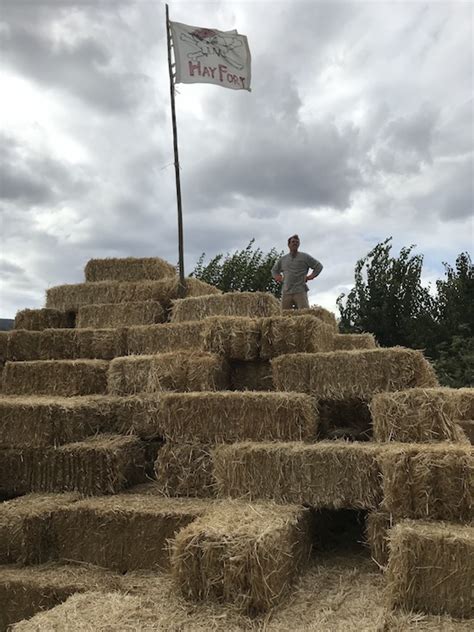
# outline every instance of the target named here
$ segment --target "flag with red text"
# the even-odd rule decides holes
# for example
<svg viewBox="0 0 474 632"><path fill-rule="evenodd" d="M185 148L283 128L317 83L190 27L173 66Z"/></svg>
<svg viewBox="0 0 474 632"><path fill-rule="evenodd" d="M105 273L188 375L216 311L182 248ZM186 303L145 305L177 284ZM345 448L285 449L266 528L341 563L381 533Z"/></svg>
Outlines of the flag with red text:
<svg viewBox="0 0 474 632"><path fill-rule="evenodd" d="M170 21L176 68L176 83L209 83L237 90L250 90L251 70L251 60L247 37L239 34L236 30L224 31L208 28L201 28Z"/></svg>

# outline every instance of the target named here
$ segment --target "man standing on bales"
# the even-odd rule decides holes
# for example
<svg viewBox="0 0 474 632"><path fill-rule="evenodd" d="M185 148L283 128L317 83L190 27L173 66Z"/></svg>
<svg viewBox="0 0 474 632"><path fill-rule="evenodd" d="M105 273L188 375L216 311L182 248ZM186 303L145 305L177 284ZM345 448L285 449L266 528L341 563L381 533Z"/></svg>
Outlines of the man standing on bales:
<svg viewBox="0 0 474 632"><path fill-rule="evenodd" d="M305 282L312 280L320 274L323 268L322 264L307 253L297 251L300 244L299 236L295 234L288 238L289 254L283 256L276 261L271 272L274 279L279 283L283 282L282 297L282 309L290 309L294 308L299 309L309 308L308 295L308 287ZM308 275L309 269L312 269L312 273Z"/></svg>

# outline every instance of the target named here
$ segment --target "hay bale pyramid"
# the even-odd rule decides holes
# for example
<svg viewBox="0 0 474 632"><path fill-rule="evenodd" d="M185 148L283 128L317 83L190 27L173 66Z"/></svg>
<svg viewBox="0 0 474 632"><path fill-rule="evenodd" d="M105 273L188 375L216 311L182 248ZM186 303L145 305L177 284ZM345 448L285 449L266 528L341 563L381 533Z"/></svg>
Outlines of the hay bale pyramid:
<svg viewBox="0 0 474 632"><path fill-rule="evenodd" d="M379 347L371 334L338 334L335 316L322 308L282 312L274 296L260 292L224 293L194 278L186 279L185 298L179 298L175 268L159 258L90 260L85 267L85 283L49 288L45 308L18 312L14 330L0 335L0 629L27 631L46 629L244 630L265 623L265 630L411 629L411 622L425 618L427 629L464 630L473 614L474 530L472 524L473 450L467 436L474 423L474 389L440 389L432 367L419 350ZM329 554L319 543L337 521L352 513L364 517L366 556ZM351 616L342 609L334 620L328 616L343 583L348 594L360 585ZM313 581L317 593L304 593L315 605L307 621L290 606ZM363 569L356 583L346 560ZM366 618L377 609L377 621Z"/></svg>

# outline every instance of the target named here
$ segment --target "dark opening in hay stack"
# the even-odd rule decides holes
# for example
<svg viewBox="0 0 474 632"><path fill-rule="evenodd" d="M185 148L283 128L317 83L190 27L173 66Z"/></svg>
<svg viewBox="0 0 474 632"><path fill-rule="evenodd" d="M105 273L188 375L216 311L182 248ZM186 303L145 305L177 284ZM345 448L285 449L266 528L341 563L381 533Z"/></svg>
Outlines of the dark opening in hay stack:
<svg viewBox="0 0 474 632"><path fill-rule="evenodd" d="M75 326L74 314L70 312L66 312L55 309L41 308L43 309L25 309L18 312L15 317L14 328L17 330L33 330L40 331L45 329L60 328L70 328Z"/></svg>
<svg viewBox="0 0 474 632"><path fill-rule="evenodd" d="M235 497L245 496L251 499L272 499L278 502L284 502L306 504L317 508L340 509L373 509L377 507L381 497L380 471L376 458L381 448L371 443L351 443L339 441L326 441L313 444L294 443L255 443L247 442L218 446L214 450L214 473L219 495Z"/></svg>
<svg viewBox="0 0 474 632"><path fill-rule="evenodd" d="M69 397L80 395L105 394L107 387L107 374L109 362L101 360L53 360L45 361L7 362L4 369L3 384L4 393L11 395L48 395Z"/></svg>
<svg viewBox="0 0 474 632"><path fill-rule="evenodd" d="M367 441L371 439L372 435L372 421L367 401L359 398L352 398L341 400L317 400L318 409L320 421L318 435L320 439L343 439L355 441Z"/></svg>
<svg viewBox="0 0 474 632"><path fill-rule="evenodd" d="M310 548L307 513L302 508L265 503L251 506L243 502L229 501L218 505L207 514L178 533L175 539L172 556L172 572L177 586L184 596L191 599L233 603L246 612L253 614L266 611L281 600L307 560Z"/></svg>
<svg viewBox="0 0 474 632"><path fill-rule="evenodd" d="M387 574L387 590L389 606L393 608L399 607L409 611L413 610L436 614L447 613L455 617L472 617L474 613L474 604L472 592L474 584L474 527L447 523L405 521L391 529L390 540L390 559Z"/></svg>
<svg viewBox="0 0 474 632"><path fill-rule="evenodd" d="M82 305L78 310L76 327L81 328L115 328L127 326L142 325L150 325L166 321L166 312L158 301L148 300L148 301L120 303L116 304Z"/></svg>
<svg viewBox="0 0 474 632"><path fill-rule="evenodd" d="M173 303L170 321L175 322L201 320L210 316L235 316L253 318L280 314L280 305L277 299L270 293L258 292L229 292L223 294L211 296L202 296L177 300Z"/></svg>
<svg viewBox="0 0 474 632"><path fill-rule="evenodd" d="M117 358L111 361L108 377L108 389L110 394L123 395L139 393L150 393L162 391L189 391L220 390L228 387L229 379L229 371L227 363L222 357L207 353L198 353L176 352L147 356L130 356L122 358Z"/></svg>
<svg viewBox="0 0 474 632"><path fill-rule="evenodd" d="M195 322L171 323L143 326L135 326L127 328L127 351L122 355L148 355L173 352L178 351L203 351L202 333L204 322L197 321Z"/></svg>
<svg viewBox="0 0 474 632"><path fill-rule="evenodd" d="M56 360L93 359L107 360L126 354L126 329L49 329L39 332L35 331L15 330L10 333L8 360L17 361Z"/></svg>
<svg viewBox="0 0 474 632"><path fill-rule="evenodd" d="M474 452L470 445L447 443L434 443L432 444L386 444L380 454L379 458L383 479L383 507L397 519L405 518L462 521L472 520L472 500L474 489Z"/></svg>
<svg viewBox="0 0 474 632"><path fill-rule="evenodd" d="M44 562L52 558L50 524L52 515L58 508L75 502L80 499L80 494L30 494L0 504L0 564L17 562L23 564L36 564Z"/></svg>
<svg viewBox="0 0 474 632"><path fill-rule="evenodd" d="M95 282L112 280L123 281L159 280L165 277L176 277L176 271L175 267L159 257L137 258L127 257L129 258L115 258L93 259L89 260L84 268L86 282Z"/></svg>
<svg viewBox="0 0 474 632"><path fill-rule="evenodd" d="M375 395L371 403L371 410L373 421L374 435L375 441L424 442L449 441L463 441L464 437L455 421L470 413L474 405L474 389L423 388L417 388L393 393L383 393Z"/></svg>
<svg viewBox="0 0 474 632"><path fill-rule="evenodd" d="M243 391L247 390L254 391L274 391L271 365L269 361L255 360L257 361L230 361L230 390Z"/></svg>
<svg viewBox="0 0 474 632"><path fill-rule="evenodd" d="M115 429L116 409L118 399L113 397L93 396L66 398L31 397L5 397L0 399L0 448L21 448L50 446L79 441L98 432L110 432Z"/></svg>
<svg viewBox="0 0 474 632"><path fill-rule="evenodd" d="M344 351L324 353L304 353L281 356L272 360L273 381L278 390L305 392L322 399L344 399L356 397L369 400L376 392L401 390L418 386L427 387L438 385L434 370L419 351L397 347L380 349Z"/></svg>
<svg viewBox="0 0 474 632"><path fill-rule="evenodd" d="M474 420L456 420L456 422L459 427L470 442L472 444L474 444Z"/></svg>
<svg viewBox="0 0 474 632"><path fill-rule="evenodd" d="M108 568L122 573L138 569L166 569L169 565L169 542L177 532L209 509L209 503L201 500L177 499L169 499L157 496L130 493L113 496L83 500L54 512L52 519L52 529L56 556L62 560L90 563L104 568Z"/></svg>

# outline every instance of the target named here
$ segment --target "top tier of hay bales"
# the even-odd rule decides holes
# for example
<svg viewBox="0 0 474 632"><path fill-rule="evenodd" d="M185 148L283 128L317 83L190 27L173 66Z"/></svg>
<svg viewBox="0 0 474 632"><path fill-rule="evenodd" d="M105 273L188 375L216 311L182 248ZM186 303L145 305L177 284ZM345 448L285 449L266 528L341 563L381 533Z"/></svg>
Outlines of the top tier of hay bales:
<svg viewBox="0 0 474 632"><path fill-rule="evenodd" d="M178 294L179 279L177 277L154 281L128 282L106 281L78 284L71 284L53 287L48 289L46 295L46 307L64 310L77 311L80 306L96 304L137 302L154 300L159 302L165 307L169 307L172 300L177 298ZM220 293L220 290L197 279L185 278L186 288L186 296L200 296Z"/></svg>
<svg viewBox="0 0 474 632"><path fill-rule="evenodd" d="M166 277L176 277L176 268L166 261L158 257L140 258L130 258L115 258L93 259L89 260L85 267L85 280L88 282L111 281L123 281L160 280Z"/></svg>
<svg viewBox="0 0 474 632"><path fill-rule="evenodd" d="M193 297L177 300L173 303L170 321L175 322L201 320L210 316L230 316L253 317L263 317L280 314L280 304L272 294L261 292L232 292L219 295Z"/></svg>

